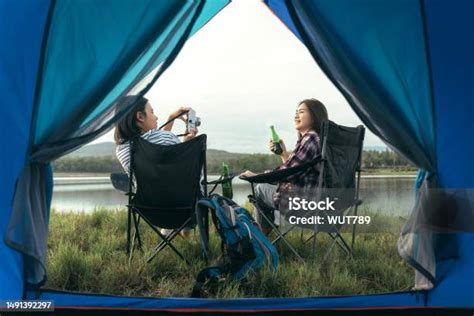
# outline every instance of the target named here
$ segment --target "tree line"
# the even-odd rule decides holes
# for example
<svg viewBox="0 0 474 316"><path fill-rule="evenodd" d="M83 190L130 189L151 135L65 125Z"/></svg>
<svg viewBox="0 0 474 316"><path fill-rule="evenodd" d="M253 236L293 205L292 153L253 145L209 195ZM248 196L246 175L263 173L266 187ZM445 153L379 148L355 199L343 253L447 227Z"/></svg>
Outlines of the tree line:
<svg viewBox="0 0 474 316"><path fill-rule="evenodd" d="M231 153L210 149L207 153L207 174L220 174L222 170L222 162L226 162L229 166L231 171L238 173L247 170L251 170L257 172L274 169L282 163L278 156L270 154L251 154ZM57 160L53 163L53 168L55 172L62 172L67 173L71 172L82 173L103 173L120 172L124 170L115 156L111 156L68 157L64 157ZM382 151L368 150L370 151L363 151L362 158L362 169L389 169L406 171L417 169L410 162L396 153L390 150Z"/></svg>

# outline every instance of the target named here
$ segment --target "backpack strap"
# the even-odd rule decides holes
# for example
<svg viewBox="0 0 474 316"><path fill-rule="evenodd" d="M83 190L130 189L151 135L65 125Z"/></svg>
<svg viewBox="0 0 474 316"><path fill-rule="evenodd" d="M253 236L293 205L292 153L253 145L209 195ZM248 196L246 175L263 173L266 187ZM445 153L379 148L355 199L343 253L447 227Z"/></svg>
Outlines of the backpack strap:
<svg viewBox="0 0 474 316"><path fill-rule="evenodd" d="M223 231L224 228L217 217L216 213L216 209L219 205L218 199L222 197L218 196L220 195L214 194L208 198L204 198L197 201L195 209L196 213L196 220L199 232L200 240L204 258L207 260L209 259L211 255L209 247L209 241L206 237L206 232L204 220L204 212L209 212L212 219L214 225L218 233L221 238L221 249L224 254L224 249L225 241L226 237Z"/></svg>
<svg viewBox="0 0 474 316"><path fill-rule="evenodd" d="M201 246L203 252L204 260L208 260L210 256L209 243L208 237L206 233L206 229L205 227L206 223L204 223L204 213L210 211L211 214L215 213L212 211L214 207L212 203L209 198L204 198L197 201L195 209L196 213L196 222L198 227Z"/></svg>
<svg viewBox="0 0 474 316"><path fill-rule="evenodd" d="M203 288L207 280L211 286L216 285L220 282L224 281L228 273L228 269L223 266L214 266L212 267L208 267L200 271L196 277L196 281L193 287L191 297L198 298L205 297L205 292Z"/></svg>

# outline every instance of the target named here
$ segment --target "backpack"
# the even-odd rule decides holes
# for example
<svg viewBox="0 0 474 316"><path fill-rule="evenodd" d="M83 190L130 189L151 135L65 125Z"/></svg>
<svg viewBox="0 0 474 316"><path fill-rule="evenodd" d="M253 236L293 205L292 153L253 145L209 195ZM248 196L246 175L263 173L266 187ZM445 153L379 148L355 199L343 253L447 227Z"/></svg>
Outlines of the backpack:
<svg viewBox="0 0 474 316"><path fill-rule="evenodd" d="M209 279L212 284L229 277L239 281L243 280L250 271L257 271L266 265L273 269L277 267L279 261L279 257L277 251L274 246L261 231L247 209L239 206L232 200L217 194L213 194L208 198L202 199L197 202L196 209L198 213L208 210L211 212L213 222L221 239L221 246L224 262L222 266L209 267L200 271L196 279L196 283L193 290L193 297L199 297L203 284ZM198 220L198 227L202 236L204 227L203 223ZM202 238L203 249L208 249L207 240ZM199 220L203 216L197 216Z"/></svg>

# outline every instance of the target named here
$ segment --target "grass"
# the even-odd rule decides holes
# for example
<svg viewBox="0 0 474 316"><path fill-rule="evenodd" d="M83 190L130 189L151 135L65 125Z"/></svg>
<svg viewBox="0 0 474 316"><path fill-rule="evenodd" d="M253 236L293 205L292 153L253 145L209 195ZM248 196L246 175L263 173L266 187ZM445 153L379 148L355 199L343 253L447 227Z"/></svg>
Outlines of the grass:
<svg viewBox="0 0 474 316"><path fill-rule="evenodd" d="M120 210L96 209L93 213L52 212L48 245L48 282L47 287L62 290L121 295L163 297L186 297L190 295L197 273L202 269L217 262L206 263L199 258L200 253L197 233L192 234L190 239L177 238L176 245L192 263L190 268L169 249L164 251L150 263L146 264L146 259L157 242L157 238L148 227L142 227L144 247L143 252L135 251L130 265L125 251L126 243L126 211ZM285 247L278 245L280 264L276 271L265 269L249 276L245 282L225 281L209 296L219 298L264 297L302 297L324 295L366 294L408 290L413 282L413 271L399 256L396 249L398 234L386 231L385 227L399 224L399 220L387 217L379 216L374 219L380 229L380 233L368 233L361 231L356 240L354 255L352 259L346 256L338 248L331 253L325 263L320 256L311 257L311 243L300 243L300 233L294 233L289 238L303 257L309 258L306 265L301 264ZM317 255L330 243L330 237L321 235L317 241ZM219 254L219 242L215 233L211 234L211 249L214 254ZM345 233L346 237L350 240L349 234ZM305 239L310 234L305 233Z"/></svg>

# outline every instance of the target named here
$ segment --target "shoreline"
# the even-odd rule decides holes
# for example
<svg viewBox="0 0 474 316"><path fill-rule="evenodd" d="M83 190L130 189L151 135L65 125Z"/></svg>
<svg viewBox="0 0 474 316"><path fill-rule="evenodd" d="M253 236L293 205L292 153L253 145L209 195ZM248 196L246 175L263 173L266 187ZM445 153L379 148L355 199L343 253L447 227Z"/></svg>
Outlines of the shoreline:
<svg viewBox="0 0 474 316"><path fill-rule="evenodd" d="M363 172L362 170L361 177L364 178L397 178L404 177L411 178L417 176L416 172L398 172L400 173L394 172L383 173L373 172ZM53 178L105 178L103 177L109 178L111 173L87 173L83 172L79 173L70 173L58 172L53 174ZM209 174L208 177L216 177L221 176L218 174Z"/></svg>
<svg viewBox="0 0 474 316"><path fill-rule="evenodd" d="M98 184L111 184L110 178L110 174L104 173L57 173L53 175L53 181L55 185L65 185ZM361 179L416 179L416 174L402 174L404 173L396 174L367 174L361 173ZM238 178L234 178L235 184L247 183L247 182ZM212 180L217 179L220 175L208 175L208 178Z"/></svg>

